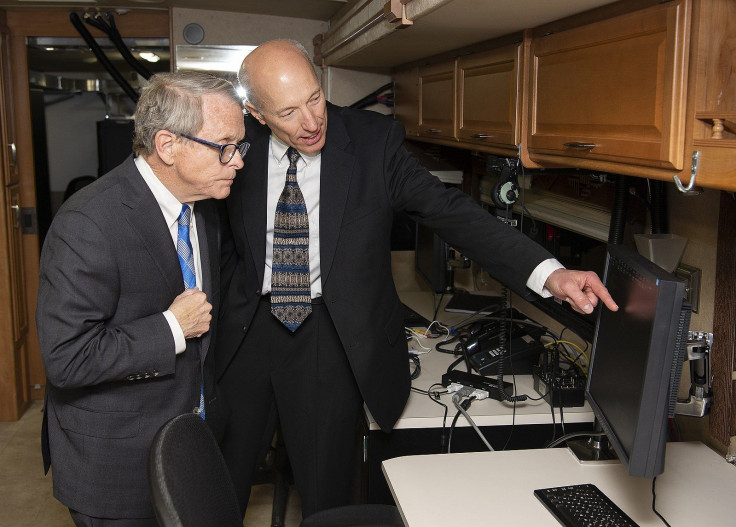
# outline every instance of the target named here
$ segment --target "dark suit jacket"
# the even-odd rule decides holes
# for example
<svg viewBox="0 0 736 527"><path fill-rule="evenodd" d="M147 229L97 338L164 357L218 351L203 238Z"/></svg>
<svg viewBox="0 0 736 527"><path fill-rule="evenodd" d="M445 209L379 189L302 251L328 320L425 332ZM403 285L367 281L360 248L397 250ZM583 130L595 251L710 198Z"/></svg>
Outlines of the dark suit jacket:
<svg viewBox="0 0 736 527"><path fill-rule="evenodd" d="M174 339L163 313L184 289L181 270L170 233L158 204L130 157L117 168L72 196L56 215L44 244L40 270L40 284L36 317L42 356L47 377L46 417L55 497L68 506L92 517L153 517L147 482L147 460L153 435L167 419L193 410L199 403L201 368L215 333L211 331L201 338L187 340L187 349L179 356L174 354ZM194 206L200 250L204 291L215 309L219 302L219 221L214 203L202 200ZM213 390L212 376L205 367L206 408L208 416Z"/></svg>
<svg viewBox="0 0 736 527"><path fill-rule="evenodd" d="M525 284L532 270L551 255L517 231L500 222L459 190L447 188L416 161L403 146L405 132L399 123L373 112L343 108L328 104L327 136L321 159L320 230L320 254L323 297L347 355L365 402L381 428L389 431L402 412L409 392L409 373L402 311L391 273L390 232L395 211L403 211L436 231L442 238L491 271L494 276L516 291L528 292ZM238 257L230 285L224 294L219 328L220 340L215 354L216 372L218 379L228 366L251 322L261 290L265 263L267 172L270 130L248 116L245 127L252 144L245 165L236 178L227 202L232 236Z"/></svg>

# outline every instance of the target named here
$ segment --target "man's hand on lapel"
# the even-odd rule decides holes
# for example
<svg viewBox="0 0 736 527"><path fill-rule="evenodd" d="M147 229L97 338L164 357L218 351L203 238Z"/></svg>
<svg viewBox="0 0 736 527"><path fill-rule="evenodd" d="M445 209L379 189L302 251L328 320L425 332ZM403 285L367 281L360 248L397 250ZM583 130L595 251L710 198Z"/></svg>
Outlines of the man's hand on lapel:
<svg viewBox="0 0 736 527"><path fill-rule="evenodd" d="M184 334L184 338L194 338L199 337L208 331L212 317L210 313L213 306L207 300L206 294L197 288L194 288L186 290L175 298L169 309L175 317L179 324Z"/></svg>

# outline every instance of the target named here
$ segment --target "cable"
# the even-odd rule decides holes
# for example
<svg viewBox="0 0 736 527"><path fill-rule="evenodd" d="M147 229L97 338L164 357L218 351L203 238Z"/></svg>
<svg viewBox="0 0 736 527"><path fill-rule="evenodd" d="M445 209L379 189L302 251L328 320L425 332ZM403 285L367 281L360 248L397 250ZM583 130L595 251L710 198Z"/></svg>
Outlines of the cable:
<svg viewBox="0 0 736 527"><path fill-rule="evenodd" d="M601 437L606 435L605 432L571 432L573 433L566 434L560 437L548 444L545 448L551 448L556 446L570 439L577 437Z"/></svg>
<svg viewBox="0 0 736 527"><path fill-rule="evenodd" d="M447 443L447 453L451 453L451 448L452 438L455 426L459 417L462 414L459 410L455 415L452 422L450 427L448 440Z"/></svg>
<svg viewBox="0 0 736 527"><path fill-rule="evenodd" d="M492 447L483 434L469 415L466 411L462 404L460 402L460 398L464 395L460 395L466 390L471 390L467 388L462 389L454 394L452 399L454 404L458 410L463 415L473 428L489 450L490 451L494 451L493 447ZM471 402L476 399L473 395L466 400L470 401L467 405L468 408Z"/></svg>
<svg viewBox="0 0 736 527"><path fill-rule="evenodd" d="M656 509L655 505L656 499L655 486L657 477L652 478L652 510L660 519L667 527L671 527L670 525L665 519Z"/></svg>
<svg viewBox="0 0 736 527"><path fill-rule="evenodd" d="M410 362L414 363L415 367L414 371L410 375L410 380L415 380L420 376L421 372L421 364L419 358L416 354L411 354L410 352L409 357Z"/></svg>

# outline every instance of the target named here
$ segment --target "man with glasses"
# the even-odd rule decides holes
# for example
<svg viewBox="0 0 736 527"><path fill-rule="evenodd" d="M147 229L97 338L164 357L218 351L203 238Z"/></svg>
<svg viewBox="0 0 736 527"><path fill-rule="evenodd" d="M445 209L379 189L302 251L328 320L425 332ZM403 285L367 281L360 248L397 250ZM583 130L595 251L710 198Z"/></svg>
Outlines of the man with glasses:
<svg viewBox="0 0 736 527"><path fill-rule="evenodd" d="M36 319L47 380L43 438L45 465L53 464L54 496L69 508L76 525L156 526L147 479L147 460L153 435L170 417L193 411L215 427L219 418L208 353L215 340L215 326L209 327L219 304L220 237L217 211L213 199L226 198L247 149L241 101L231 83L203 73L184 72L155 75L142 93L135 114L134 156L70 198L57 213L43 247Z"/></svg>

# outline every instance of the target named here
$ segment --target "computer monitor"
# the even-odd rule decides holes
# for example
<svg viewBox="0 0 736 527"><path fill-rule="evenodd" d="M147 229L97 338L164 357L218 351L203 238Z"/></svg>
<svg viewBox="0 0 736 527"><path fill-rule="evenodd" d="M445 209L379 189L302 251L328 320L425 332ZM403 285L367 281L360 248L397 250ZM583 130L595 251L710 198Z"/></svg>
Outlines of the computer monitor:
<svg viewBox="0 0 736 527"><path fill-rule="evenodd" d="M690 313L689 305L683 300L685 284L631 249L622 245L608 245L604 281L619 308L616 312L600 307L598 315L585 395L616 453L630 475L651 478L663 472L668 418L673 416L686 344Z"/></svg>
<svg viewBox="0 0 736 527"><path fill-rule="evenodd" d="M448 265L448 245L429 228L417 222L416 227L415 260L415 270L425 281L435 293L444 293L452 290L453 282L453 274Z"/></svg>

